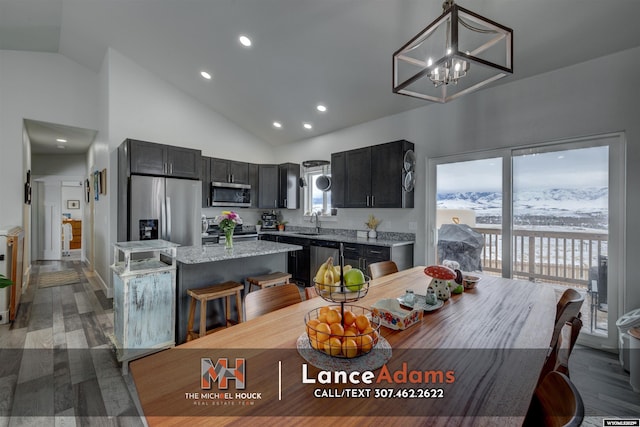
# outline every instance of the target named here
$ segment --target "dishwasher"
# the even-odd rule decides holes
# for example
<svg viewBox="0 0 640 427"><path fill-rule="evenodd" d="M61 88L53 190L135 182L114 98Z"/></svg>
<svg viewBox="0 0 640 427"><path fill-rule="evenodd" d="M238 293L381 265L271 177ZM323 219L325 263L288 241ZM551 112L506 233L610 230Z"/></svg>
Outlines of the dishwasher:
<svg viewBox="0 0 640 427"><path fill-rule="evenodd" d="M339 251L340 243L334 241L312 240L310 246L311 272L311 286L313 286L313 280L320 266L332 255L335 264L339 263Z"/></svg>

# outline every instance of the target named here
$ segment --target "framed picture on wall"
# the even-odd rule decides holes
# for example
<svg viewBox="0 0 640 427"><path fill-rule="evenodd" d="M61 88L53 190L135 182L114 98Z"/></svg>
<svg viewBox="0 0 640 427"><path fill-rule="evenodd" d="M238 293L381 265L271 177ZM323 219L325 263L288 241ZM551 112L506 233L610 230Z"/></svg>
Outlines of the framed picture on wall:
<svg viewBox="0 0 640 427"><path fill-rule="evenodd" d="M107 193L107 170L105 167L100 173L100 193L106 195Z"/></svg>
<svg viewBox="0 0 640 427"><path fill-rule="evenodd" d="M86 179L85 182L85 202L88 203L90 202L91 192L91 185L89 179Z"/></svg>
<svg viewBox="0 0 640 427"><path fill-rule="evenodd" d="M80 207L80 201L78 200L67 200L67 209L79 209Z"/></svg>
<svg viewBox="0 0 640 427"><path fill-rule="evenodd" d="M99 179L99 173L100 172L96 171L93 173L93 177L94 197L97 202L99 199L100 190L99 185L100 180Z"/></svg>
<svg viewBox="0 0 640 427"><path fill-rule="evenodd" d="M31 203L31 191L32 193L31 186L31 171L27 169L26 176L26 181L24 187L24 203L30 205Z"/></svg>

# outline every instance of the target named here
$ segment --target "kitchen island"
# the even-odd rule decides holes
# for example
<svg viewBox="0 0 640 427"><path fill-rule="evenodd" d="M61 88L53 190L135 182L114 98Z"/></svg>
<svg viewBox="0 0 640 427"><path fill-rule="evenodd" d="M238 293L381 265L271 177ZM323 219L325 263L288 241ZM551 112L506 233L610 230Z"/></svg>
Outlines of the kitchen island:
<svg viewBox="0 0 640 427"><path fill-rule="evenodd" d="M265 274L277 271L287 271L287 258L288 252L301 250L302 246L266 241L246 241L235 243L232 250L225 249L224 245L178 247L177 252L176 321L176 344L186 342L186 332L190 298L187 294L187 289L197 289L228 281L234 281L244 284L247 277ZM207 307L208 329L225 324L224 307L222 300L210 301ZM237 319L237 312L233 311L228 318ZM199 314L196 314L195 324L199 323ZM245 286L245 293L250 289ZM235 300L231 306L236 307Z"/></svg>

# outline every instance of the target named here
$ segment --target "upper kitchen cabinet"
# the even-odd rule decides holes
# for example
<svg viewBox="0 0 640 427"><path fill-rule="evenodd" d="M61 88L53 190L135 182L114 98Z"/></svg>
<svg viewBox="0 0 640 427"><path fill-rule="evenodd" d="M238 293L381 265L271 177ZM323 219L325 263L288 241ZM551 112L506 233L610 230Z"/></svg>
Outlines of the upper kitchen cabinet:
<svg viewBox="0 0 640 427"><path fill-rule="evenodd" d="M200 179L201 171L201 151L197 150L154 143L143 141L127 139L124 143L128 151L130 174L137 174L174 177L192 179Z"/></svg>
<svg viewBox="0 0 640 427"><path fill-rule="evenodd" d="M346 179L346 152L331 153L331 175L332 179L331 194L331 203L334 208L345 208L345 186L343 185ZM338 185L335 183L341 183Z"/></svg>
<svg viewBox="0 0 640 427"><path fill-rule="evenodd" d="M251 186L251 208L259 208L259 168L258 164L249 163L248 167L249 175L249 183Z"/></svg>
<svg viewBox="0 0 640 427"><path fill-rule="evenodd" d="M200 179L202 183L202 206L203 208L211 206L211 166L210 168L211 161L210 157L201 156L201 175Z"/></svg>
<svg viewBox="0 0 640 427"><path fill-rule="evenodd" d="M289 209L299 209L299 195L300 191L299 187L300 171L300 164L287 163L279 165L279 207Z"/></svg>
<svg viewBox="0 0 640 427"><path fill-rule="evenodd" d="M278 181L279 177L279 169L278 165L272 165L260 164L258 167L259 182L258 199L258 208L263 208L274 209L278 208L278 201L279 185Z"/></svg>
<svg viewBox="0 0 640 427"><path fill-rule="evenodd" d="M215 182L235 183L242 184L250 184L249 179L249 164L247 163L215 158L211 158L211 180Z"/></svg>
<svg viewBox="0 0 640 427"><path fill-rule="evenodd" d="M259 183L258 198L258 208L277 209L275 208L299 209L299 189L298 184L300 176L300 165L292 163L286 163L279 165L264 165L262 164L258 166Z"/></svg>
<svg viewBox="0 0 640 427"><path fill-rule="evenodd" d="M408 151L413 152L414 144L403 140L332 154L332 203L333 207L356 208L414 208L413 186L414 172L412 168L405 168L404 158ZM408 180L411 185L407 185Z"/></svg>

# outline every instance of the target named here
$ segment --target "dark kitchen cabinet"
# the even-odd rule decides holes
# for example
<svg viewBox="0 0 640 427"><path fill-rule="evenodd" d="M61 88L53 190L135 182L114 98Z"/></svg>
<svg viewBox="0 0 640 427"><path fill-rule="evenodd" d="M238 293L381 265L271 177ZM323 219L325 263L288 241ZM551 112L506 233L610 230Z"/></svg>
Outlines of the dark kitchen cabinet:
<svg viewBox="0 0 640 427"><path fill-rule="evenodd" d="M310 244L310 239L306 239L297 237L281 236L277 240L278 242L303 246L302 250L288 252L288 271L292 276L293 280L298 283L304 283L305 286L313 286L313 283L309 283L311 275L310 269L311 267Z"/></svg>
<svg viewBox="0 0 640 427"><path fill-rule="evenodd" d="M263 208L274 209L278 208L279 178L279 169L278 165L266 165L260 164L258 167L259 180L258 201L258 208Z"/></svg>
<svg viewBox="0 0 640 427"><path fill-rule="evenodd" d="M413 244L402 245L390 247L386 246L369 245L346 243L344 245L344 252L345 264L349 264L353 267L360 269L368 275L368 266L373 263L390 260L395 262L400 270L402 270L413 267Z"/></svg>
<svg viewBox="0 0 640 427"><path fill-rule="evenodd" d="M259 166L256 164L248 164L249 182L251 186L251 208L259 208Z"/></svg>
<svg viewBox="0 0 640 427"><path fill-rule="evenodd" d="M346 152L346 162L345 199L345 207L356 208L369 207L371 195L371 159L372 147L353 150Z"/></svg>
<svg viewBox="0 0 640 427"><path fill-rule="evenodd" d="M259 184L258 189L258 208L277 209L275 208L299 209L299 190L298 183L300 176L300 169L299 164L289 163L278 165L258 165Z"/></svg>
<svg viewBox="0 0 640 427"><path fill-rule="evenodd" d="M201 171L201 151L192 149L171 146L149 142L129 139L125 141L128 153L130 170L130 174L136 174L174 177L192 179L200 179Z"/></svg>
<svg viewBox="0 0 640 427"><path fill-rule="evenodd" d="M300 168L299 164L290 163L287 163L279 165L279 208L294 209L299 209L299 196L300 188L298 184L300 176Z"/></svg>
<svg viewBox="0 0 640 427"><path fill-rule="evenodd" d="M331 198L331 204L333 208L345 208L345 188L344 183L346 179L346 152L331 153L331 173L332 177Z"/></svg>
<svg viewBox="0 0 640 427"><path fill-rule="evenodd" d="M215 182L223 182L243 184L249 184L249 165L248 163L222 159L215 158L211 158L211 180Z"/></svg>
<svg viewBox="0 0 640 427"><path fill-rule="evenodd" d="M200 179L202 182L202 207L210 207L211 190L211 186L210 171L211 173L210 162L211 158L203 156L201 159L201 175Z"/></svg>
<svg viewBox="0 0 640 427"><path fill-rule="evenodd" d="M201 155L201 151L179 147L167 146L167 162L168 176L181 178L200 179Z"/></svg>
<svg viewBox="0 0 640 427"><path fill-rule="evenodd" d="M279 240L279 236L271 234L261 234L260 236L260 240L275 242L278 242Z"/></svg>
<svg viewBox="0 0 640 427"><path fill-rule="evenodd" d="M403 140L332 154L332 203L333 207L356 208L365 208L369 207L382 208L412 208L414 204L413 191L405 191L403 187L406 172L403 168L403 161L406 151L414 149L414 144L407 141Z"/></svg>

